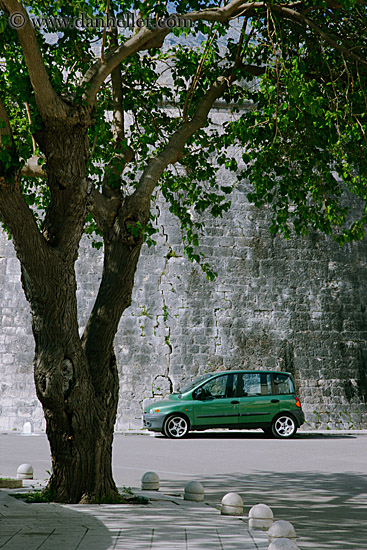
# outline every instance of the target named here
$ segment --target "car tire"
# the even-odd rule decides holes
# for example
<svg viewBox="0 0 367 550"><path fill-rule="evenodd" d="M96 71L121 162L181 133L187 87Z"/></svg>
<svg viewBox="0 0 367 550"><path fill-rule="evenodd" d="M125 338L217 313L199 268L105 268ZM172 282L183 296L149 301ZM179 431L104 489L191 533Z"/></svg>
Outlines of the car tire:
<svg viewBox="0 0 367 550"><path fill-rule="evenodd" d="M181 415L177 414L173 414L168 416L164 422L163 429L163 434L167 437L176 439L185 437L189 431L189 422L187 418Z"/></svg>
<svg viewBox="0 0 367 550"><path fill-rule="evenodd" d="M296 434L297 430L297 425L295 420L293 416L286 413L282 413L275 418L272 423L272 432L274 436L281 439L290 438Z"/></svg>

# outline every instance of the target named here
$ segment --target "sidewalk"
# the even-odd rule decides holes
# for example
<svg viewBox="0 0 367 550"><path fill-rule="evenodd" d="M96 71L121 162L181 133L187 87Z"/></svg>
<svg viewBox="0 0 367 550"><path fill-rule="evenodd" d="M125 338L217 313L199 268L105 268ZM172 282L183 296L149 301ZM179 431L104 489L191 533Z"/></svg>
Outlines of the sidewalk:
<svg viewBox="0 0 367 550"><path fill-rule="evenodd" d="M269 547L267 534L260 531L249 531L246 517L222 516L218 510L204 503L191 503L179 498L166 496L159 493L135 491L140 494L154 498L146 505L69 505L47 504L27 504L9 495L14 491L7 489L0 489L0 550L194 550L265 550Z"/></svg>

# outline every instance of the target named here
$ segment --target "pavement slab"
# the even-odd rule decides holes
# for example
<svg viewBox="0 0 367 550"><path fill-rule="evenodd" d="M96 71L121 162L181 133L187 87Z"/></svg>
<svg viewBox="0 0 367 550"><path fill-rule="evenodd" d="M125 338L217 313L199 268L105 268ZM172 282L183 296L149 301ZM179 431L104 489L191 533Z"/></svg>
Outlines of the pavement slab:
<svg viewBox="0 0 367 550"><path fill-rule="evenodd" d="M175 498L173 502L167 495L162 495L162 500L155 500L146 505L74 505L42 504L27 504L11 496L12 491L1 489L0 494L0 550L7 550L174 550L265 550L268 546L268 536L262 532L250 532L247 527L247 519L221 515L217 509L203 503L193 503ZM159 495L155 495L155 499L159 499Z"/></svg>

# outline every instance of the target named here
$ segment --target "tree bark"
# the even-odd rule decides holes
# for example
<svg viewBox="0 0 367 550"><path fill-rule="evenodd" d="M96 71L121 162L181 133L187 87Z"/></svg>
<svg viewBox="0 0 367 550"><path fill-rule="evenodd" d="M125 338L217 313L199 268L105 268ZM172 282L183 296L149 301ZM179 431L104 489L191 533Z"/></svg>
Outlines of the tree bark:
<svg viewBox="0 0 367 550"><path fill-rule="evenodd" d="M127 197L106 224L104 235L104 268L99 292L83 337L78 332L75 266L78 246L82 233L89 196L85 188L86 152L83 148L84 137L67 129L68 136L63 136L59 127L57 132L53 131L53 136L45 135L45 154L50 160L47 165L48 178L52 194L51 203L44 225L44 233L48 246L47 264L42 279L30 278L24 263L22 270L23 287L32 309L34 335L36 344L34 368L37 394L43 406L52 458L52 474L48 488L53 499L59 502L93 502L116 495L117 489L112 476L112 443L118 403L119 381L113 345L121 314L130 304L136 268L144 236L139 228L144 226L149 216L150 200L142 201ZM59 154L51 156L48 147Z"/></svg>
<svg viewBox="0 0 367 550"><path fill-rule="evenodd" d="M33 334L35 341L34 375L37 394L43 407L52 460L52 473L48 487L52 499L59 502L90 502L114 495L118 492L112 475L112 445L118 400L119 380L113 347L114 331L108 331L106 326L101 327L101 331L92 331L92 337L98 340L100 353L96 358L85 349L90 347L88 338L81 340L78 329L75 264L90 199L86 177L88 144L86 139L88 123L72 120L61 123L55 118L40 130L37 140L47 160L46 169L51 198L41 232L21 193L19 172L5 178L0 187L0 216L12 232L16 252L21 264L22 282L26 297L31 306ZM126 294L131 296L133 278L129 277ZM130 241L130 250L137 258L139 253L134 253L135 243ZM106 263L113 262L115 253L108 255ZM127 298L120 307L121 313L128 302ZM119 281L123 288L125 283L123 276ZM123 256L128 265L131 258Z"/></svg>
<svg viewBox="0 0 367 550"><path fill-rule="evenodd" d="M99 294L105 302L106 308L97 301L90 323L91 331L81 339L78 330L75 269L74 268L89 202L86 168L88 145L86 138L88 122L76 124L74 120L69 124L55 120L39 133L38 140L48 161L46 167L51 195L51 201L43 226L43 234L48 246L48 256L42 279L34 275L30 277L26 265L22 263L22 281L27 298L31 305L33 321L33 332L36 344L35 352L34 371L37 394L43 406L52 459L52 473L48 487L51 497L58 502L93 502L116 495L117 489L112 474L112 443L118 402L119 382L113 343L119 317L130 302L135 269L141 243L129 243L128 254L124 254L121 232L114 230L105 244L105 264L104 287ZM121 271L118 284L127 297L110 296L107 289L111 287L111 275L117 262ZM96 320L102 317L105 322L100 325ZM137 258L131 265L131 255Z"/></svg>
<svg viewBox="0 0 367 550"><path fill-rule="evenodd" d="M103 375L103 390L93 380L89 363L78 333L74 268L72 262L66 269L64 263L52 262L49 268L50 281L55 281L54 289L49 285L46 299L39 303L34 292L30 298L33 316L33 331L36 343L34 367L34 372L37 395L42 404L46 421L46 429L52 457L52 474L48 487L52 499L61 502L92 502L115 494L117 490L113 480L111 466L113 433L118 400L118 376L115 358L112 347L104 355L99 367ZM26 277L23 273L23 286L27 287ZM103 340L103 335L99 335L99 341Z"/></svg>

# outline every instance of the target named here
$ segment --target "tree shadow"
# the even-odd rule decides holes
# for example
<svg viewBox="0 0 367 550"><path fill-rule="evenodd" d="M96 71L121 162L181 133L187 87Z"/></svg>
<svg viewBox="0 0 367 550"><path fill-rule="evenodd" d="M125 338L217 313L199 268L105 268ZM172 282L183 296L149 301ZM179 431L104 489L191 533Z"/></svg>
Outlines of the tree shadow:
<svg viewBox="0 0 367 550"><path fill-rule="evenodd" d="M1 521L0 540L0 547L23 548L37 548L54 549L59 548L82 549L94 548L97 540L99 550L107 550L113 547L114 532L110 529L92 513L88 512L88 507L64 505L53 503L40 503L28 504L9 495L9 490L1 490L0 495L0 517Z"/></svg>
<svg viewBox="0 0 367 550"><path fill-rule="evenodd" d="M227 431L199 431L189 432L186 437L186 439L231 439L274 439L273 435L268 435L261 431L243 431L229 430ZM358 437L353 434L347 434L343 433L339 434L334 433L328 434L324 433L306 432L298 432L293 439L301 440L320 439L355 439ZM165 439L164 435L157 433L156 432L155 437Z"/></svg>
<svg viewBox="0 0 367 550"><path fill-rule="evenodd" d="M205 489L205 499L208 503L218 506L226 493L231 492L239 493L244 501L246 516L251 507L259 502L269 505L272 509L276 520L289 520L295 527L300 548L316 548L320 550L342 550L366 548L367 532L366 512L367 496L367 476L353 473L311 473L297 472L293 473L259 472L247 476L243 474L227 474L212 476L197 476L195 479L201 482ZM182 482L164 482L164 490L182 491Z"/></svg>

